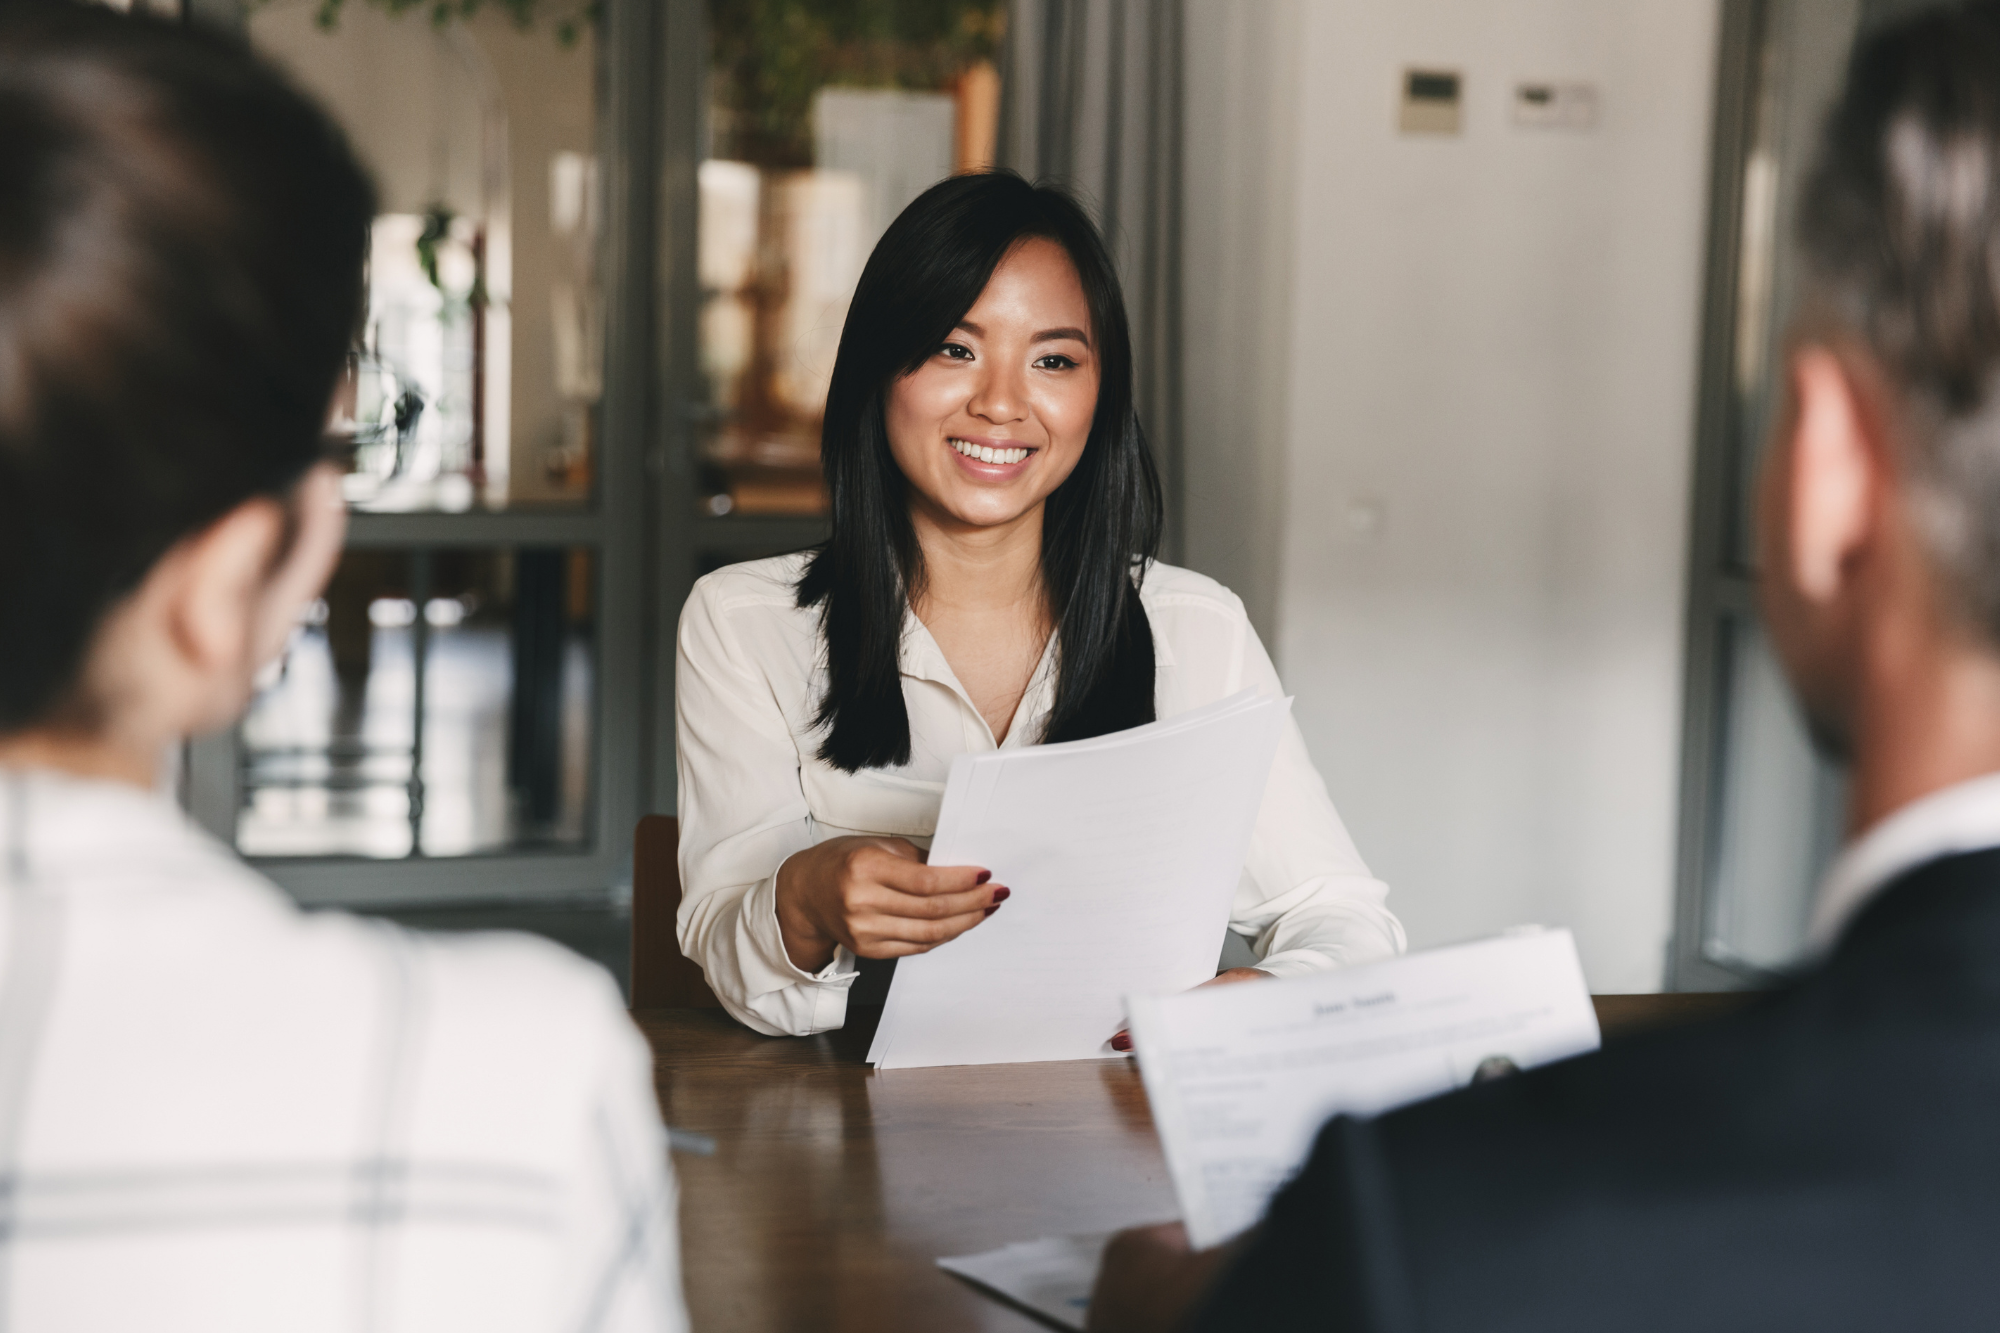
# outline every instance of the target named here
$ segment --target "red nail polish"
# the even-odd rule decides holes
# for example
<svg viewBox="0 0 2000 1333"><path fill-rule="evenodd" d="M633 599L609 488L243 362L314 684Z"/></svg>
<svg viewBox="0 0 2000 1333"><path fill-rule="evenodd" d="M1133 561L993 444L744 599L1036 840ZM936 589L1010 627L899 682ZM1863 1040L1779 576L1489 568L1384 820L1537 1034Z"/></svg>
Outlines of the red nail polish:
<svg viewBox="0 0 2000 1333"><path fill-rule="evenodd" d="M1132 1049L1132 1041L1128 1034L1122 1032L1111 1038L1110 1045L1115 1051L1128 1052Z"/></svg>
<svg viewBox="0 0 2000 1333"><path fill-rule="evenodd" d="M990 917L997 909L997 905L993 906L989 906L983 909L983 915Z"/></svg>
<svg viewBox="0 0 2000 1333"><path fill-rule="evenodd" d="M976 884L986 884L991 878L991 872L986 870L981 870L976 879Z"/></svg>
<svg viewBox="0 0 2000 1333"><path fill-rule="evenodd" d="M994 907L1008 899L1011 895L1011 890L1005 886L994 888L991 900Z"/></svg>

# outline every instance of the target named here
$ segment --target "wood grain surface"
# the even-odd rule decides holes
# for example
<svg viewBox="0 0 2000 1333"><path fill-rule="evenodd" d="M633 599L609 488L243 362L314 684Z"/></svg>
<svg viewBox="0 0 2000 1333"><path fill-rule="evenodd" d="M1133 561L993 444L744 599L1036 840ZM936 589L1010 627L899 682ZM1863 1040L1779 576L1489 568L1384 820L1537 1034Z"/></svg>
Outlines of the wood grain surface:
<svg viewBox="0 0 2000 1333"><path fill-rule="evenodd" d="M805 1329L863 1333L1035 1330L1045 1326L935 1269L936 1257L973 1253L1036 1237L1107 1230L1175 1216L1176 1207L1135 1064L1127 1060L874 1071L863 1064L874 1016L861 1013L845 1031L806 1038L760 1037L714 1010L652 1010L633 1015L652 1046L661 1107L669 1125L715 1138L712 1158L677 1154L686 1288L695 1333L748 1333ZM1623 1031L1714 1016L1741 1002L1741 996L1598 996L1599 1019L1609 1040Z"/></svg>

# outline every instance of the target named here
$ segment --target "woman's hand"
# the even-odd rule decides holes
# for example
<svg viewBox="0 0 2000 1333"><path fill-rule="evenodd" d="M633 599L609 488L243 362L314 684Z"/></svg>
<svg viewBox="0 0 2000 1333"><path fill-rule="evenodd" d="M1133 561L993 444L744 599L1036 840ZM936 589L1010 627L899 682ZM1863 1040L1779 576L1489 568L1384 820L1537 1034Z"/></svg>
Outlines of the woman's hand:
<svg viewBox="0 0 2000 1333"><path fill-rule="evenodd" d="M1275 979L1272 974L1255 967L1236 967L1220 972L1211 980L1201 983L1199 988L1250 981Z"/></svg>
<svg viewBox="0 0 2000 1333"><path fill-rule="evenodd" d="M1264 979L1273 979L1271 974L1256 968L1238 967L1225 970L1208 981L1201 983L1197 988ZM1109 1043L1114 1050L1128 1053L1132 1048L1132 1043L1128 1029L1122 1029L1111 1038Z"/></svg>
<svg viewBox="0 0 2000 1333"><path fill-rule="evenodd" d="M777 916L785 949L792 962L803 971L817 973L831 962L839 945L862 957L881 959L924 953L977 925L1010 895L1008 888L988 885L989 872L975 867L929 867L917 847L902 838L848 836L830 839L785 860L778 873L776 887Z"/></svg>

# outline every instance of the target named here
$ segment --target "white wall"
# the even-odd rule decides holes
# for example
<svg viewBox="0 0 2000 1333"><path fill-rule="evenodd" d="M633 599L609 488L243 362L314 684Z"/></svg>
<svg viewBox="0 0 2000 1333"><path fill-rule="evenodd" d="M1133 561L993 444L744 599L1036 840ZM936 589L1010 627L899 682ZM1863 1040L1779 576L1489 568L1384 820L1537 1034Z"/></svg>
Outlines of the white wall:
<svg viewBox="0 0 2000 1333"><path fill-rule="evenodd" d="M1680 714L1681 622L1716 5L1688 0L1300 0L1295 4L1192 0L1189 38L1188 355L1190 562L1238 586L1273 645L1313 752L1364 854L1387 881L1416 948L1533 920L1574 928L1594 990L1653 990L1660 982L1670 921ZM1409 64L1464 71L1465 131L1455 138L1400 135L1394 124L1400 72ZM1589 132L1520 129L1508 120L1514 83L1546 78L1590 80L1601 90L1601 123Z"/></svg>

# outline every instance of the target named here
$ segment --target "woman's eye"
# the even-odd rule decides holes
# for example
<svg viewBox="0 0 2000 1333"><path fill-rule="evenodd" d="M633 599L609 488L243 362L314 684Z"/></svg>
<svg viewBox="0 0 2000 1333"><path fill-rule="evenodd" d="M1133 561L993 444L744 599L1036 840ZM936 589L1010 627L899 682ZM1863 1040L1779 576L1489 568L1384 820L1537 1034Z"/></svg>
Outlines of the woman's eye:
<svg viewBox="0 0 2000 1333"><path fill-rule="evenodd" d="M1051 354L1038 359L1034 364L1035 368L1047 370L1063 370L1074 368L1078 363L1066 356L1059 354Z"/></svg>
<svg viewBox="0 0 2000 1333"><path fill-rule="evenodd" d="M970 350L962 345L947 343L940 350L940 354L948 359L959 360L972 360L972 354Z"/></svg>

